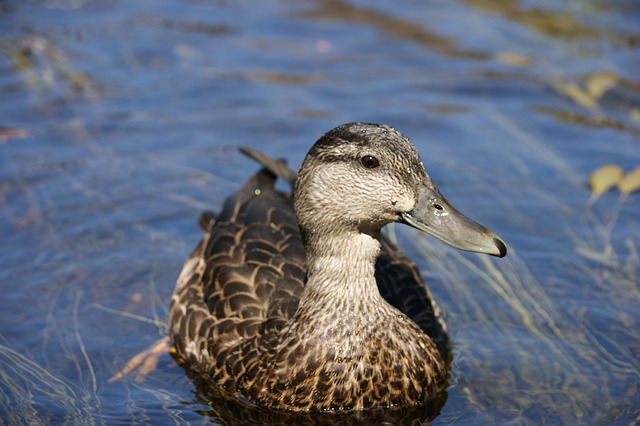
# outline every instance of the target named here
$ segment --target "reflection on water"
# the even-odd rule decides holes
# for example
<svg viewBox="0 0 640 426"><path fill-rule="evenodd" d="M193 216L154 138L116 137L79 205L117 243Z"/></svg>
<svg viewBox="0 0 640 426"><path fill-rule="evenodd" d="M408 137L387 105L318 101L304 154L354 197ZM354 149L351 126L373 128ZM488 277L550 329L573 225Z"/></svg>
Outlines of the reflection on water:
<svg viewBox="0 0 640 426"><path fill-rule="evenodd" d="M622 193L614 187L593 196L586 182L593 171L612 163L625 176L640 164L640 93L637 22L640 11L634 1L608 3L592 0L562 5L544 1L375 2L349 1L265 2L258 8L246 2L98 2L72 0L0 3L0 229L0 416L7 424L180 423L326 424L420 424L435 416L431 424L628 424L640 421L639 237L637 230L638 192ZM196 220L202 209L219 210L222 200L253 172L255 166L237 154L237 145L254 146L297 167L312 142L326 130L353 119L392 123L415 142L432 176L461 209L499 233L509 244L510 258L497 260L460 253L397 225L388 230L420 268L443 309L454 344L450 386L445 397L421 409L340 416L281 416L203 391L166 353L142 381L134 374L116 383L107 382L129 359L164 336L167 307L180 266L200 236Z"/></svg>
<svg viewBox="0 0 640 426"><path fill-rule="evenodd" d="M460 57L470 59L487 59L489 55L474 51L465 51L456 47L454 42L448 38L432 32L428 29L407 19L398 19L387 13L366 7L360 7L343 0L332 0L328 1L314 1L315 10L302 12L294 15L314 20L334 20L341 21L349 25L359 24L373 27L386 34L391 38L407 42L416 43L432 51L450 56Z"/></svg>
<svg viewBox="0 0 640 426"><path fill-rule="evenodd" d="M407 424L418 425L427 424L438 416L447 399L447 393L443 392L434 396L435 397L422 406L397 409L379 409L361 412L337 413L294 413L278 412L261 408L230 398L222 392L217 391L208 384L195 377L194 378L197 388L197 393L200 400L206 401L210 408L201 412L205 416L230 424L281 425L347 425Z"/></svg>
<svg viewBox="0 0 640 426"><path fill-rule="evenodd" d="M601 32L582 23L569 11L561 10L554 10L529 4L529 6L517 0L506 0L499 2L494 2L487 0L465 0L464 3L488 13L499 15L505 19L533 29L551 36L559 36L589 38L604 37Z"/></svg>

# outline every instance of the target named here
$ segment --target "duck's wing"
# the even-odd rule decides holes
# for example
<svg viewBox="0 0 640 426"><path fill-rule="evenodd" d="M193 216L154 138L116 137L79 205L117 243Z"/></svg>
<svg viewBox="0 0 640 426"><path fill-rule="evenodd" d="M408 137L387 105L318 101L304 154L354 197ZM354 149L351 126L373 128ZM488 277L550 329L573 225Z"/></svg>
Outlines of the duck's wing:
<svg viewBox="0 0 640 426"><path fill-rule="evenodd" d="M190 363L204 368L214 362L208 348L215 346L217 352L238 342L265 332L265 328L279 327L295 313L304 285L306 261L290 195L274 190L277 173L285 173L288 168L283 162L268 159L266 166L245 183L242 188L226 201L221 212L216 218L210 213L203 214L199 224L206 230L203 239L185 263L176 285L169 316L169 332L178 354Z"/></svg>
<svg viewBox="0 0 640 426"><path fill-rule="evenodd" d="M433 339L444 359L448 359L448 338L445 324L438 306L427 287L420 278L420 274L415 264L404 255L387 237L383 235L381 253L377 260L375 275L380 293L390 304L408 316L425 332Z"/></svg>

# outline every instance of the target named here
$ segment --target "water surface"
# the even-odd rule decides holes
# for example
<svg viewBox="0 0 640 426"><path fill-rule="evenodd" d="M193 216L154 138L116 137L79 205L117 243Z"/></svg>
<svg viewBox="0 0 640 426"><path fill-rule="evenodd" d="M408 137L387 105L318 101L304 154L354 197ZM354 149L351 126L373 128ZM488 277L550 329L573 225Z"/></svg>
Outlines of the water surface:
<svg viewBox="0 0 640 426"><path fill-rule="evenodd" d="M400 225L390 228L404 251L415 260L443 310L455 347L447 399L432 424L629 424L640 421L639 193L623 196L615 188L592 200L587 178L598 167L613 162L628 171L640 165L639 7L634 1L579 0L562 5L548 1L319 1L126 1L53 0L0 2L0 307L0 415L6 424L235 423L249 415L255 424L295 420L243 410L222 399L206 400L168 354L141 383L134 374L116 382L107 382L132 357L164 336L167 308L180 267L201 236L196 220L201 210L216 209L257 167L237 152L238 145L252 146L298 167L311 144L324 132L348 120L390 123L414 140L432 177L453 204L503 237L511 250L505 260L460 253ZM350 417L304 418L306 422L368 423L390 419ZM417 424L427 416L418 410L389 420L406 424L413 415Z"/></svg>

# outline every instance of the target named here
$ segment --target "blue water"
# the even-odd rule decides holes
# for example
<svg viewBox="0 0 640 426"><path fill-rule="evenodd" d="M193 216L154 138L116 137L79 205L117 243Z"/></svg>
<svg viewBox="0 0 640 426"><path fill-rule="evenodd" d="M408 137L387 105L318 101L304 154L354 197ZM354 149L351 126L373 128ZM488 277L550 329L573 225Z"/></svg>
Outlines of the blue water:
<svg viewBox="0 0 640 426"><path fill-rule="evenodd" d="M640 8L636 2L584 0L559 4L549 1L351 1L254 2L53 0L0 2L0 392L0 416L6 424L238 423L237 415L220 401L207 401L167 353L141 384L132 375L113 383L107 381L131 358L165 335L166 312L180 267L201 236L196 219L203 209L216 209L257 167L237 152L237 146L248 145L298 166L312 143L324 132L346 121L391 123L414 141L432 177L453 204L506 239L511 253L506 259L490 260L456 252L400 226L393 227L402 249L417 263L443 310L455 346L448 399L432 424L630 424L640 421L640 262L638 258L640 194L609 191L589 206L588 175L603 164L617 164L627 171L640 165ZM602 93L589 92L590 83L603 88Z"/></svg>

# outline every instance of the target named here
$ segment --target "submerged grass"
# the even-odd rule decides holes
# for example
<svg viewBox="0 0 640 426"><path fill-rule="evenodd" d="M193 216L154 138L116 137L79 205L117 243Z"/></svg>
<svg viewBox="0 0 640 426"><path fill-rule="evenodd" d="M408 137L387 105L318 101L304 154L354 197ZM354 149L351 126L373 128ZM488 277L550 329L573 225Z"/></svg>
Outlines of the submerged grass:
<svg viewBox="0 0 640 426"><path fill-rule="evenodd" d="M634 421L639 419L637 388L640 381L640 363L636 355L640 350L640 328L635 314L640 298L640 264L635 239L631 236L616 239L613 235L618 220L624 220L623 226L630 226L628 217L619 217L621 205L603 222L586 202L581 210L568 212L568 217L581 218L564 224L565 240L574 244L575 252L549 256L557 263L547 265L549 270L532 273L527 266L527 260L511 247L507 258L498 260L483 255L471 256L445 247L429 238L420 237L413 242L425 265L420 267L441 278L444 284L435 293L447 292L449 307L445 305L454 339L454 368L452 372L452 393L459 386L468 404L478 413L494 416L496 421L507 416L515 423L522 424L593 422L603 418L612 423ZM546 148L533 150L557 168L557 176L567 176L569 186L579 193L585 191L586 178L581 182L576 173ZM530 145L538 143L504 116L494 121L515 136L525 135L524 143ZM559 211L565 208L559 194L551 193L545 197L545 208ZM497 189L488 185L480 190L489 198ZM513 218L522 213L513 208L503 214ZM456 338L456 330L464 330L466 338ZM622 256L615 252L626 246L627 253ZM537 184L531 181L532 193Z"/></svg>
<svg viewBox="0 0 640 426"><path fill-rule="evenodd" d="M156 370L146 381L139 383L128 378L112 385L107 383L107 378L115 373L124 364L117 359L110 359L98 354L95 341L91 340L91 350L83 337L83 305L85 296L80 289L73 296L70 321L60 320L61 304L65 299L60 292L53 297L43 340L42 361L37 363L35 354L18 352L0 335L0 418L8 424L108 424L119 415L127 415L129 420L152 424L160 413L174 424L185 424L185 420L181 418L185 396L172 391L170 383L175 382L175 377ZM91 303L85 306L105 313L114 322L119 318L129 319L136 330L135 323L156 326L162 336L166 335L166 304L155 289L155 281L152 277L147 288L153 300L150 317L110 308L97 303ZM105 412L105 407L116 402L104 396L110 386L117 386L119 395L129 398L119 402L124 405L115 412ZM186 376L181 374L182 382L176 389L188 389ZM173 361L167 353L162 362L173 366ZM138 329L138 335L149 334ZM71 368L61 369L67 363Z"/></svg>
<svg viewBox="0 0 640 426"><path fill-rule="evenodd" d="M44 424L57 423L80 424L94 424L93 419L94 407L87 402L91 399L81 389L66 380L51 373L46 368L4 344L0 344L0 391L1 395L0 406L1 417L9 424Z"/></svg>
<svg viewBox="0 0 640 426"><path fill-rule="evenodd" d="M555 300L528 269L522 259L512 249L507 260L494 260L482 255L472 258L455 251L448 251L446 256L436 254L443 249L430 240L421 238L416 245L428 265L428 270L445 278L444 290L448 292L453 306L448 307L457 355L464 358L453 363L462 370L453 372L452 384L461 386L469 403L479 413L491 412L495 415L504 410L517 410L509 414L513 420L535 425L541 418L566 424L582 419L596 419L609 409L610 419L621 418L632 405L625 407L625 395L632 395L640 377L637 359L634 355L633 344L640 341L636 320L631 319L629 312L621 314L620 322L606 326L591 319L587 307L565 306L563 300ZM629 276L622 264L593 266L581 265L579 275L606 276L609 293L619 290L618 283L626 290L631 282L638 282L636 262L634 275ZM455 339L455 330L467 327L483 337L475 340ZM613 300L602 298L599 303L605 312L617 312ZM469 286L468 281L478 281ZM616 411L615 404L621 407Z"/></svg>

